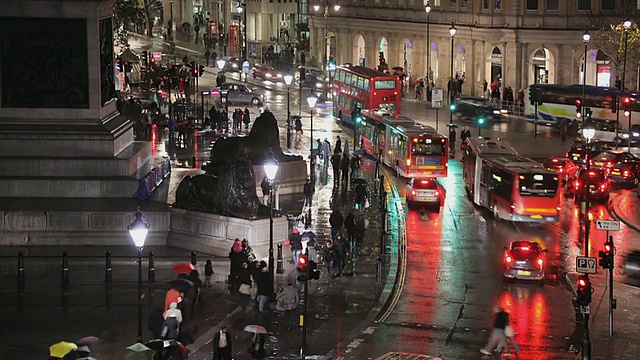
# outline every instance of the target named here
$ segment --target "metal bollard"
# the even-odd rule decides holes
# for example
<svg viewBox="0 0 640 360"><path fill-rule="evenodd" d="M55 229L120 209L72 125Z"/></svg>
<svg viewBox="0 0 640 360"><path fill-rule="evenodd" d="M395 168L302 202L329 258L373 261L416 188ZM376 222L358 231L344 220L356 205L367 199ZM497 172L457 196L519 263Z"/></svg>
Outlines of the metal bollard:
<svg viewBox="0 0 640 360"><path fill-rule="evenodd" d="M379 195L381 199L383 195L384 190L385 192L384 181L384 175L380 175L379 178Z"/></svg>
<svg viewBox="0 0 640 360"><path fill-rule="evenodd" d="M305 229L309 229L310 228L312 223L311 214L311 210L309 207L307 214L307 216L305 218Z"/></svg>
<svg viewBox="0 0 640 360"><path fill-rule="evenodd" d="M18 253L18 265L17 263L18 269L17 277L18 285L18 289L22 288L22 290L25 286L26 278L25 279L24 264L24 254L21 250Z"/></svg>
<svg viewBox="0 0 640 360"><path fill-rule="evenodd" d="M374 175L376 179L378 179L380 175L379 172L380 167L380 163L379 159L376 159L375 166L375 170Z"/></svg>
<svg viewBox="0 0 640 360"><path fill-rule="evenodd" d="M112 281L112 256L110 252L111 251L107 251L105 255L105 283L111 283Z"/></svg>
<svg viewBox="0 0 640 360"><path fill-rule="evenodd" d="M194 251L192 251L190 255L191 255L191 264L195 266L197 262L197 253Z"/></svg>
<svg viewBox="0 0 640 360"><path fill-rule="evenodd" d="M111 312L110 311L112 307L112 283L106 283L105 286L105 308L107 312Z"/></svg>
<svg viewBox="0 0 640 360"><path fill-rule="evenodd" d="M379 285L383 283L383 267L384 257L381 255L379 255L376 260L376 281Z"/></svg>
<svg viewBox="0 0 640 360"><path fill-rule="evenodd" d="M68 255L66 251L64 251L62 255L62 266L61 285L61 289L66 290L64 289L69 289L69 281L70 283L69 274L68 259Z"/></svg>
<svg viewBox="0 0 640 360"><path fill-rule="evenodd" d="M380 211L383 213L387 211L387 193L384 189L381 193L380 202Z"/></svg>
<svg viewBox="0 0 640 360"><path fill-rule="evenodd" d="M155 272L154 259L154 255L153 251L150 251L148 257L148 282L155 282Z"/></svg>
<svg viewBox="0 0 640 360"><path fill-rule="evenodd" d="M282 274L286 271L284 271L283 262L283 247L282 243L278 243L277 246L277 268L276 273L278 274Z"/></svg>

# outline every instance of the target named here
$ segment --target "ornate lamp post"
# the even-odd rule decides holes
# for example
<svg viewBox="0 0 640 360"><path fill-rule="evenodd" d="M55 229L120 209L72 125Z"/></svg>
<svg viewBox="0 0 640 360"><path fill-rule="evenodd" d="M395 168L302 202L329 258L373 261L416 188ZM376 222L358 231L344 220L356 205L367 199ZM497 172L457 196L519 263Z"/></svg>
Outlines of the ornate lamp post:
<svg viewBox="0 0 640 360"><path fill-rule="evenodd" d="M450 89L448 89L449 93L450 100L450 104L453 104L454 98L453 91L452 93L453 81L454 74L453 76L454 63L453 59L454 53L454 38L456 34L457 30L457 29L453 23L452 22L452 26L449 28L449 32L451 36L451 50L450 73L450 78L449 82L450 86ZM452 124L453 120L452 116L453 112L451 110L450 113L450 124Z"/></svg>
<svg viewBox="0 0 640 360"><path fill-rule="evenodd" d="M429 74L430 68L430 13L432 8L431 7L428 1L424 8L427 15L427 30L426 35L427 49L426 47L427 55L427 89L430 82Z"/></svg>
<svg viewBox="0 0 640 360"><path fill-rule="evenodd" d="M584 47L583 77L582 96L582 105L583 109L581 109L581 114L585 115L584 107L585 109L585 90L586 86L587 66L587 57L588 45L590 41L591 37L591 35L587 32L589 31L585 31L582 36ZM583 122L584 120L584 115L583 117Z"/></svg>
<svg viewBox="0 0 640 360"><path fill-rule="evenodd" d="M225 59L221 57L217 61L216 59L216 64L219 70L222 71L224 68L226 64L226 63Z"/></svg>
<svg viewBox="0 0 640 360"><path fill-rule="evenodd" d="M268 265L270 280L271 278L272 283L275 283L274 274L275 274L274 267L274 250L273 241L274 237L273 232L273 208L274 204L273 193L273 183L277 173L278 169L278 164L271 154L265 162L263 166L266 175L269 181L269 200L270 216L269 251Z"/></svg>
<svg viewBox="0 0 640 360"><path fill-rule="evenodd" d="M286 121L287 127L287 134L286 132L287 137L286 138L287 148L291 148L291 125L290 102L290 87L292 83L293 79L293 75L291 73L287 73L287 74L283 76L285 84L287 87L287 123Z"/></svg>
<svg viewBox="0 0 640 360"><path fill-rule="evenodd" d="M138 306L138 334L137 338L138 342L142 342L142 265L142 250L149 230L149 226L142 218L142 214L139 207L135 215L135 220L128 226L128 230L133 241L138 251L138 300L137 298Z"/></svg>
<svg viewBox="0 0 640 360"><path fill-rule="evenodd" d="M310 177L311 183L313 188L315 188L315 178L314 174L315 166L315 158L313 152L313 144L314 140L313 135L313 113L318 99L314 91L311 91L307 98L307 102L310 109L310 116L311 114L310 121L311 125L310 126Z"/></svg>
<svg viewBox="0 0 640 360"><path fill-rule="evenodd" d="M243 43L242 46L242 56L243 60L247 60L247 13L246 8L247 4L245 3L239 3L236 9L238 13L244 14L243 15L243 27L241 27L242 31L241 30Z"/></svg>

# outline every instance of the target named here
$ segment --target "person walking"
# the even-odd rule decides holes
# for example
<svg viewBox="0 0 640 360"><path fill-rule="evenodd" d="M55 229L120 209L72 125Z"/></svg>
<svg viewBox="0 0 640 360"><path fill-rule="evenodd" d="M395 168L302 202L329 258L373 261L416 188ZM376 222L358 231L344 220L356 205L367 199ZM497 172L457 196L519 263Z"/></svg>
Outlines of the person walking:
<svg viewBox="0 0 640 360"><path fill-rule="evenodd" d="M263 312L270 299L272 299L274 295L274 290L272 281L271 277L269 273L268 265L264 261L260 261L260 271L256 277L256 281L257 289L256 298L258 305L258 311Z"/></svg>
<svg viewBox="0 0 640 360"><path fill-rule="evenodd" d="M511 351L510 347L513 347L517 356L518 354L521 350L514 338L515 336L515 332L511 325L510 324L509 314L507 312L507 324L505 328L505 336L507 341L506 352L507 356L510 356ZM496 350L498 353L502 353L502 349L499 345Z"/></svg>
<svg viewBox="0 0 640 360"><path fill-rule="evenodd" d="M455 126L450 126L449 129L449 140L450 154L450 158L455 158L455 154L456 148L455 146L457 137L456 128Z"/></svg>
<svg viewBox="0 0 640 360"><path fill-rule="evenodd" d="M335 239L336 237L341 231L342 226L344 222L344 218L342 214L338 209L334 209L329 218L329 222L331 227L331 233L332 239Z"/></svg>
<svg viewBox="0 0 640 360"><path fill-rule="evenodd" d="M212 342L214 350L214 360L232 360L232 338L230 334L226 325L222 325L221 330L215 334Z"/></svg>
<svg viewBox="0 0 640 360"><path fill-rule="evenodd" d="M471 138L471 133L468 127L469 126L464 126L462 131L461 132L460 136L462 144L466 143L466 141L470 136Z"/></svg>
<svg viewBox="0 0 640 360"><path fill-rule="evenodd" d="M266 358L265 343L265 334L261 334L255 333L253 337L252 343L250 351L251 355L253 359L262 359Z"/></svg>
<svg viewBox="0 0 640 360"><path fill-rule="evenodd" d="M234 134L237 130L239 121L239 114L238 109L235 109L232 115L232 127Z"/></svg>
<svg viewBox="0 0 640 360"><path fill-rule="evenodd" d="M355 187L353 192L354 194L354 198L355 204L357 209L364 209L367 198L367 190L365 185L361 182L359 182Z"/></svg>
<svg viewBox="0 0 640 360"><path fill-rule="evenodd" d="M321 147L321 151L323 163L323 167L327 169L329 162L329 155L331 146L327 138L325 138L323 142Z"/></svg>
<svg viewBox="0 0 640 360"><path fill-rule="evenodd" d="M245 131L249 132L250 117L250 113L248 109L248 107L245 107L243 114L243 122L245 126Z"/></svg>
<svg viewBox="0 0 640 360"><path fill-rule="evenodd" d="M333 247L335 248L337 256L336 261L336 265L338 269L338 273L337 276L339 276L343 273L347 260L348 249L348 245L342 235L338 234L335 238Z"/></svg>
<svg viewBox="0 0 640 360"><path fill-rule="evenodd" d="M361 245L363 242L368 220L364 218L364 215L360 212L356 212L355 217L355 226L354 233L355 241L356 245Z"/></svg>
<svg viewBox="0 0 640 360"><path fill-rule="evenodd" d="M210 50L207 48L204 54L204 56L206 61L206 65L208 68L210 60L211 56Z"/></svg>
<svg viewBox="0 0 640 360"><path fill-rule="evenodd" d="M354 242L355 238L356 228L356 219L353 213L354 212L349 212L345 218L344 221L344 225L346 232L346 239L350 244Z"/></svg>
<svg viewBox="0 0 640 360"><path fill-rule="evenodd" d="M269 206L269 202L270 186L271 186L269 181L267 177L265 175L261 183L261 188L263 196L263 203L265 206Z"/></svg>
<svg viewBox="0 0 640 360"><path fill-rule="evenodd" d="M344 152L340 165L340 171L342 172L342 176L343 186L347 186L349 179L349 173L350 163L348 155Z"/></svg>
<svg viewBox="0 0 640 360"><path fill-rule="evenodd" d="M332 269L335 269L338 259L338 255L337 251L333 245L333 241L327 241L326 244L323 255L324 262L328 272L330 276L333 276Z"/></svg>
<svg viewBox="0 0 640 360"><path fill-rule="evenodd" d="M205 264L205 282L204 286L207 288L211 287L211 279L214 273L212 263L210 259L208 259Z"/></svg>
<svg viewBox="0 0 640 360"><path fill-rule="evenodd" d="M502 348L507 347L505 333L505 328L508 324L508 314L501 308L496 305L493 309L494 319L491 333L488 341L485 347L481 348L480 351L483 355L492 355L492 351L497 347Z"/></svg>
<svg viewBox="0 0 640 360"><path fill-rule="evenodd" d="M312 203L313 189L313 187L308 177L303 187L304 199L304 206L302 207L311 207Z"/></svg>
<svg viewBox="0 0 640 360"><path fill-rule="evenodd" d="M290 246L291 246L292 261L295 267L297 267L299 257L302 253L302 249L303 249L300 232L297 228L294 228L292 232L289 237Z"/></svg>
<svg viewBox="0 0 640 360"><path fill-rule="evenodd" d="M340 169L341 157L340 153L334 153L331 157L331 161L333 172L333 177L335 186L339 183L340 179Z"/></svg>
<svg viewBox="0 0 640 360"><path fill-rule="evenodd" d="M229 255L230 261L230 269L229 288L232 294L233 294L239 290L241 283L241 279L243 271L243 266L246 265L246 257L244 253L241 241L238 239L236 239L233 245Z"/></svg>
<svg viewBox="0 0 640 360"><path fill-rule="evenodd" d="M342 144L340 136L337 136L337 139L335 144L334 153L341 153L342 151Z"/></svg>

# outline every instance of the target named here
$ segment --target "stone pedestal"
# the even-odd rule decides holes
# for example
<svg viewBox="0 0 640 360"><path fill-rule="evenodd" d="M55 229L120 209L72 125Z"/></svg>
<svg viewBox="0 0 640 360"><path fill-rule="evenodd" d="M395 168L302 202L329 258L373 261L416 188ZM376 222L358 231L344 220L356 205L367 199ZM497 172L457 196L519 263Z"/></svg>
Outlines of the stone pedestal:
<svg viewBox="0 0 640 360"><path fill-rule="evenodd" d="M116 231L115 227L103 227L94 222L114 216L123 221L135 207L132 198L138 188L138 181L148 170L151 157L149 142L134 142L132 123L116 111L112 12L113 0L49 1L26 0L22 1L0 0L0 53L2 57L0 64L0 209L5 226L9 221L10 227L0 227L0 245L29 237L43 243L56 242L87 244L100 241L101 235ZM91 200L117 199L109 209L91 210ZM76 229L91 229L82 239L74 236ZM104 220L111 224L126 227L126 222ZM20 207L28 207L32 212L21 211ZM61 215L53 214L63 208Z"/></svg>
<svg viewBox="0 0 640 360"><path fill-rule="evenodd" d="M218 256L228 256L230 250L235 239L247 239L259 260L264 260L268 259L270 219L248 220L235 218L180 209L170 208L171 220L167 246L187 249ZM274 221L274 258L277 254L275 252L278 244L286 240L288 236L288 220L284 217L276 217Z"/></svg>
<svg viewBox="0 0 640 360"><path fill-rule="evenodd" d="M307 170L308 166L304 160L300 158L300 160L278 163L278 171L274 180L274 184L278 187L278 192L280 195L303 194L303 190L307 177ZM262 195L261 184L262 180L266 174L265 174L263 165L254 166L254 171L256 179L257 194Z"/></svg>

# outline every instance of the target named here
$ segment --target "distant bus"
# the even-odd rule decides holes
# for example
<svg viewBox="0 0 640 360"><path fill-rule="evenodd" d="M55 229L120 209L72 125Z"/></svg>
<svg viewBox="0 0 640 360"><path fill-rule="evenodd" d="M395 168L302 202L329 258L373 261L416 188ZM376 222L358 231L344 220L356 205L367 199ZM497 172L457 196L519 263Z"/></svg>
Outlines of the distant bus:
<svg viewBox="0 0 640 360"><path fill-rule="evenodd" d="M390 75L371 69L359 66L344 65L337 67L333 81L333 92L334 96L333 105L333 115L341 122L349 125L353 125L353 121L351 118L352 111L357 107L363 110L376 110L380 109L400 113L401 107L401 83L397 76Z"/></svg>
<svg viewBox="0 0 640 360"><path fill-rule="evenodd" d="M535 84L530 87L540 89L542 105L538 105L538 124L552 126L561 121L573 121L576 117L576 101L590 109L592 113L591 118L595 120L616 120L616 105L620 107L620 128L628 128L628 118L623 115L626 108L623 100L629 97L629 110L631 114L632 124L640 124L640 92L623 91L613 88L590 86L584 86L584 104L582 104L583 92L583 85L576 85ZM528 121L534 121L534 107L528 100L525 104L525 113Z"/></svg>
<svg viewBox="0 0 640 360"><path fill-rule="evenodd" d="M378 110L377 111L361 110L362 119L355 127L355 133L362 150L374 157L379 157L382 163L395 169L398 175L407 178L436 177L446 177L448 173L448 138L444 135L440 134L432 127L415 123L412 119L399 115Z"/></svg>
<svg viewBox="0 0 640 360"><path fill-rule="evenodd" d="M495 218L521 222L555 222L559 221L561 191L560 182L556 173L545 168L533 160L519 156L517 152L505 141L471 137L467 139L467 146L463 154L463 177L465 184L465 188L471 197L474 204L487 208L492 211Z"/></svg>

